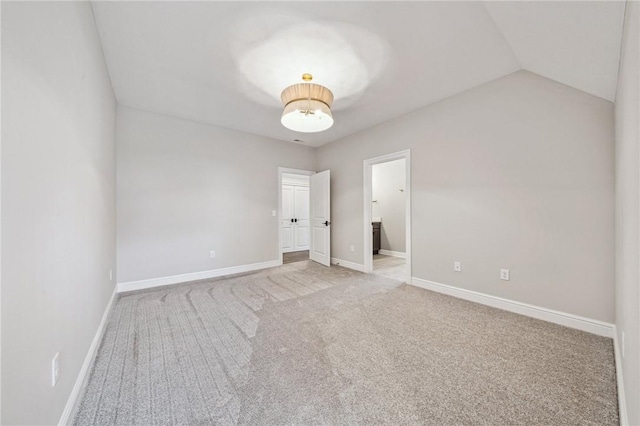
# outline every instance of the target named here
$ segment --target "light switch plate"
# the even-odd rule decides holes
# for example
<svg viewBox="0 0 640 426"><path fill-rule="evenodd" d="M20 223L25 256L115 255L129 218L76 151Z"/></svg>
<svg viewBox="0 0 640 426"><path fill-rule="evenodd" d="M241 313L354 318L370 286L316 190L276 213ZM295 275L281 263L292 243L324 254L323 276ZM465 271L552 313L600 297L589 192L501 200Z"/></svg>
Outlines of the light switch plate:
<svg viewBox="0 0 640 426"><path fill-rule="evenodd" d="M59 353L56 353L53 358L51 364L51 385L53 388L56 384L58 380L59 374Z"/></svg>

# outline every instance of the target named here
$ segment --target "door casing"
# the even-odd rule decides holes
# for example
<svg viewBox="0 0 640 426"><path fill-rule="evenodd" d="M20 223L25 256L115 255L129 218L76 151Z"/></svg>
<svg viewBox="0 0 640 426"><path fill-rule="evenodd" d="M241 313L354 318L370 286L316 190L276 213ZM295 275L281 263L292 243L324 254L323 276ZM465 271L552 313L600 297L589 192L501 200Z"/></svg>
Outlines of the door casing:
<svg viewBox="0 0 640 426"><path fill-rule="evenodd" d="M282 221L282 174L284 173L310 176L316 173L315 171L311 171L307 170L297 169L282 167L278 167L277 174L278 183L277 188L278 195L277 216L276 227L277 225L277 251L281 265L283 260L282 243L281 225Z"/></svg>
<svg viewBox="0 0 640 426"><path fill-rule="evenodd" d="M407 283L411 283L412 246L411 241L411 174L410 149L388 154L369 159L363 161L363 191L364 195L363 206L363 212L364 220L363 224L364 236L364 272L369 273L373 272L373 261L372 214L372 169L373 165L401 159L405 159L405 192L406 196L405 200L406 230L406 277Z"/></svg>

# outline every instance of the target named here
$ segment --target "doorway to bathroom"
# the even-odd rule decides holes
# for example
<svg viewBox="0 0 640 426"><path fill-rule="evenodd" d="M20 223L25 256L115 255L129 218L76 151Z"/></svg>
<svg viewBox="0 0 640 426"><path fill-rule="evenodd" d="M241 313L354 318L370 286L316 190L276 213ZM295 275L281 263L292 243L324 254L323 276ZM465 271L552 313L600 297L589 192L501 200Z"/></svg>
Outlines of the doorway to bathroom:
<svg viewBox="0 0 640 426"><path fill-rule="evenodd" d="M364 161L365 179L365 204L364 208L365 234L365 271L371 272L403 280L409 282L411 277L410 254L410 169L409 164L410 154L408 150L366 160Z"/></svg>

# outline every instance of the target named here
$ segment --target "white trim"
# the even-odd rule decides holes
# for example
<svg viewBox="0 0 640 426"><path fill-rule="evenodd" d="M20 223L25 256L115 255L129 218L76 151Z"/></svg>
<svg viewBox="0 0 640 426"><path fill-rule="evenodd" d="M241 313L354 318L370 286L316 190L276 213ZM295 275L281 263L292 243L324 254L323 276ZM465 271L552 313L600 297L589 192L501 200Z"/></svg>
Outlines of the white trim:
<svg viewBox="0 0 640 426"><path fill-rule="evenodd" d="M608 323L576 315L511 300L435 282L422 279L416 277L412 277L410 284L418 287L470 301L497 308L576 329L602 336L612 338L614 337L614 324Z"/></svg>
<svg viewBox="0 0 640 426"><path fill-rule="evenodd" d="M365 272L365 267L364 265L332 257L331 260L331 264L337 265L340 266L358 271L363 272Z"/></svg>
<svg viewBox="0 0 640 426"><path fill-rule="evenodd" d="M117 293L117 287L114 287L114 290L106 307L99 325L84 360L73 388L65 406L64 410L58 423L59 426L64 426L68 424L73 420L71 415L74 413L78 399L88 377L89 370L92 366L104 332L111 309Z"/></svg>
<svg viewBox="0 0 640 426"><path fill-rule="evenodd" d="M406 253L402 252L394 251L383 249L379 249L379 254L384 255L396 257L401 258L407 258Z"/></svg>
<svg viewBox="0 0 640 426"><path fill-rule="evenodd" d="M310 185L291 181L287 181L283 180L282 185L292 186L305 188L309 188Z"/></svg>
<svg viewBox="0 0 640 426"><path fill-rule="evenodd" d="M378 164L401 159L405 159L405 170L406 178L405 185L406 203L405 208L406 222L406 275L406 281L410 283L412 274L411 255L411 237L412 233L411 228L411 195L411 151L408 149L401 151L384 155L369 159L363 160L363 204L364 262L364 272L369 273L373 271L373 258L372 223L372 166Z"/></svg>
<svg viewBox="0 0 640 426"><path fill-rule="evenodd" d="M308 175L298 175L301 176L307 176L307 182L303 182L294 180L289 180L289 178L284 178L283 176L282 183L284 185L286 185L300 187L304 187L308 188L310 186L309 181ZM287 173L285 174L289 174L291 173Z"/></svg>
<svg viewBox="0 0 640 426"><path fill-rule="evenodd" d="M283 182L282 175L283 173L304 175L310 176L316 173L315 171L312 171L297 169L282 167L277 167L277 177L278 181L277 190L277 199L278 203L276 211L277 211L276 220L277 218L277 236L278 234L277 243L277 253L279 253L280 265L283 261L282 238L282 188Z"/></svg>
<svg viewBox="0 0 640 426"><path fill-rule="evenodd" d="M118 293L126 292L163 286L188 282L247 272L274 267L282 265L282 260L273 260L270 261L211 270L177 275L143 280L126 282L118 284L117 289Z"/></svg>
<svg viewBox="0 0 640 426"><path fill-rule="evenodd" d="M619 416L619 421L621 426L627 426L629 425L624 384L623 375L621 349L619 345L618 335L616 326L614 324L614 337L613 335L614 346L615 362L618 400Z"/></svg>

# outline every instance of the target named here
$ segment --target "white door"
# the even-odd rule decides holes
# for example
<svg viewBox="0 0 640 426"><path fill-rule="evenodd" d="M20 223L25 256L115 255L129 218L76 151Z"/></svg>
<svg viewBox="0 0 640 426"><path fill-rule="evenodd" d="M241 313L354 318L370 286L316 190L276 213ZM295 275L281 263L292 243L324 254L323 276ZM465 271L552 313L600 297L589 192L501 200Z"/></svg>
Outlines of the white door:
<svg viewBox="0 0 640 426"><path fill-rule="evenodd" d="M309 187L296 187L294 189L294 209L295 213L294 220L295 233L294 240L294 250L296 251L309 250Z"/></svg>
<svg viewBox="0 0 640 426"><path fill-rule="evenodd" d="M293 197L294 199L294 189L290 186L282 186L282 222L281 226L282 240L282 252L289 252L294 251L294 216L293 212L294 204Z"/></svg>
<svg viewBox="0 0 640 426"><path fill-rule="evenodd" d="M281 225L282 243L282 253L297 251L309 250L309 188L295 185L282 185L282 221Z"/></svg>
<svg viewBox="0 0 640 426"><path fill-rule="evenodd" d="M330 266L330 171L328 170L310 176L310 194L311 200L310 204L311 212L310 255L310 259L326 266Z"/></svg>

